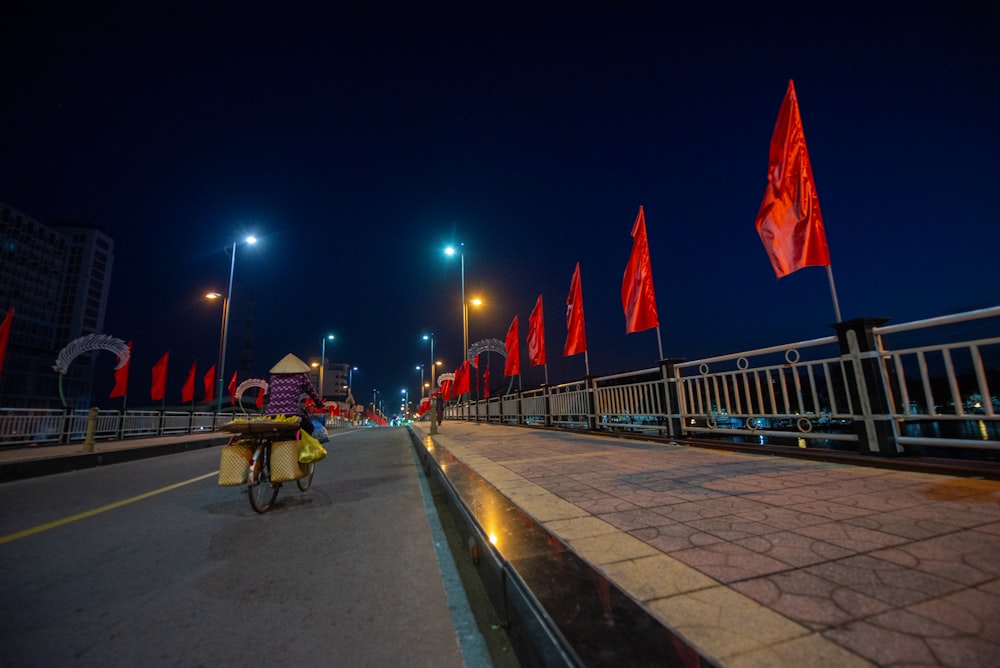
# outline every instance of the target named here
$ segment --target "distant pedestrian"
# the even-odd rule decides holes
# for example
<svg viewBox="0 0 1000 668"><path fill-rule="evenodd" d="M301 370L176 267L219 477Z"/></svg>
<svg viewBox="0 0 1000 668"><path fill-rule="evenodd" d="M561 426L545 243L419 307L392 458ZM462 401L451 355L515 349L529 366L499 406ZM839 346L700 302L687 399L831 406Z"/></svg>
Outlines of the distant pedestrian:
<svg viewBox="0 0 1000 668"><path fill-rule="evenodd" d="M443 422L444 414L444 403L442 395L438 392L435 396L436 405L437 421L439 425Z"/></svg>

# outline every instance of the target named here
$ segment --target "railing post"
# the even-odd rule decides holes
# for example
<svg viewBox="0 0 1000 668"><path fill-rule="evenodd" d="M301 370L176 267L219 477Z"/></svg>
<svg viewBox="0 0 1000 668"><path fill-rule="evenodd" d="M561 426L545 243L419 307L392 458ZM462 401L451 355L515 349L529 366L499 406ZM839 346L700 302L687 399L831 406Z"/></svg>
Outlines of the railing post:
<svg viewBox="0 0 1000 668"><path fill-rule="evenodd" d="M680 435L682 429L680 410L681 404L678 392L678 385L676 377L676 365L685 362L686 358L667 358L659 361L664 387L665 404L668 426L668 434L670 438L675 438ZM672 409L676 404L678 411L676 415Z"/></svg>
<svg viewBox="0 0 1000 668"><path fill-rule="evenodd" d="M552 427L551 402L551 387L548 385L542 385L544 401L545 420L544 423L545 427Z"/></svg>
<svg viewBox="0 0 1000 668"><path fill-rule="evenodd" d="M859 453L893 456L904 452L894 441L890 411L886 401L886 391L878 357L873 355L877 350L873 329L884 324L888 320L883 318L860 318L831 325L836 332L848 387L854 405L860 406L862 419L855 422L859 443Z"/></svg>
<svg viewBox="0 0 1000 668"><path fill-rule="evenodd" d="M522 391L520 387L515 391L516 401L516 412L517 424L520 425L525 423L523 416L522 403L521 393Z"/></svg>
<svg viewBox="0 0 1000 668"><path fill-rule="evenodd" d="M81 452L90 453L94 451L96 430L98 417L98 409L96 406L90 408L88 412L87 424L86 429L86 433Z"/></svg>
<svg viewBox="0 0 1000 668"><path fill-rule="evenodd" d="M592 375L585 376L585 384L587 397L588 423L588 430L592 431L596 431L598 427L597 424L598 419L596 407L596 377Z"/></svg>

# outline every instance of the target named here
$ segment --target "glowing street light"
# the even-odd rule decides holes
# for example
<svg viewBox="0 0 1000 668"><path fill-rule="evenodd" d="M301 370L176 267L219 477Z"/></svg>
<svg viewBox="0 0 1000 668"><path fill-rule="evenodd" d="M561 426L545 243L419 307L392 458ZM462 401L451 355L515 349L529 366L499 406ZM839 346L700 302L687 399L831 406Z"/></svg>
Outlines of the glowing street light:
<svg viewBox="0 0 1000 668"><path fill-rule="evenodd" d="M451 256L457 253L460 255L461 263L462 310L463 316L463 362L468 359L468 306L465 295L465 280L464 257L464 243L460 243L457 250L451 246L446 247L444 251L446 255Z"/></svg>
<svg viewBox="0 0 1000 668"><path fill-rule="evenodd" d="M233 241L231 252L231 261L228 290L225 295L216 292L210 293L205 296L211 299L223 298L222 334L221 332L218 371L218 396L217 413L222 411L222 392L225 374L224 369L228 334L228 330L235 264L237 241ZM256 244L257 239L251 235L245 238L244 242L250 245Z"/></svg>
<svg viewBox="0 0 1000 668"><path fill-rule="evenodd" d="M324 372L326 364L325 351L326 345L326 341L335 339L334 335L329 334L324 338L322 339L322 343L319 373L319 394L322 398L324 395Z"/></svg>
<svg viewBox="0 0 1000 668"><path fill-rule="evenodd" d="M435 372L434 349L434 333L432 333L423 335L423 340L429 340L430 344L431 375L431 392L435 387Z"/></svg>

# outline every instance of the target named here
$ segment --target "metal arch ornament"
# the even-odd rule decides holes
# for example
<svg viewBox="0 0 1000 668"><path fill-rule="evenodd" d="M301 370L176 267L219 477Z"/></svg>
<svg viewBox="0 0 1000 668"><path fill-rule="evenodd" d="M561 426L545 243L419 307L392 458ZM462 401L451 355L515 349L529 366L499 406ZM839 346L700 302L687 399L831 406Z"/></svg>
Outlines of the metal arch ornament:
<svg viewBox="0 0 1000 668"><path fill-rule="evenodd" d="M455 377L455 374L451 372L446 372L448 373L443 373L437 376L437 381L436 381L440 388L444 381L453 381Z"/></svg>
<svg viewBox="0 0 1000 668"><path fill-rule="evenodd" d="M495 338L490 339L484 339L476 342L470 345L468 353L468 359L470 362L474 360L476 356L484 352L494 352L506 358L507 354L504 342Z"/></svg>
<svg viewBox="0 0 1000 668"><path fill-rule="evenodd" d="M63 406L67 406L63 388L63 377L68 373L68 369L73 360L82 354L99 350L106 350L117 355L119 361L114 370L119 370L130 361L130 351L125 341L105 334L89 334L73 340L60 351L52 368L59 373L59 391Z"/></svg>
<svg viewBox="0 0 1000 668"><path fill-rule="evenodd" d="M253 387L260 388L261 392L262 393L266 394L269 386L267 381L263 379L247 379L238 385L236 389L236 397L242 411L247 412L242 403L242 396L246 390Z"/></svg>
<svg viewBox="0 0 1000 668"><path fill-rule="evenodd" d="M473 361L477 355L483 352L493 352L499 354L505 359L507 358L507 352L505 342L495 338L490 339L483 339L471 345L469 351L469 362ZM507 392L508 395L512 391L514 379L512 376Z"/></svg>

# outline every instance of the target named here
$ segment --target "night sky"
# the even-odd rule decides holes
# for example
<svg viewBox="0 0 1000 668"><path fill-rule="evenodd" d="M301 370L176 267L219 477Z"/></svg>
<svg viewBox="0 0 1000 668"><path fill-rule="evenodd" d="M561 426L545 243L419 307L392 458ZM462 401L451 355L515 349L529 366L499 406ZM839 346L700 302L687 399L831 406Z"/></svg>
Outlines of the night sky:
<svg viewBox="0 0 1000 668"><path fill-rule="evenodd" d="M134 343L128 407L149 405L150 368L165 351L171 355L167 402L175 402L193 359L202 372L217 360L221 310L202 294L226 288L230 263L225 247L253 231L260 243L238 247L226 370L227 383L242 351L247 310L253 302L254 377L288 353L317 358L325 333L337 335L326 356L355 365L354 394L368 402L375 387L388 399L420 385L415 365L431 361L422 333L435 332L435 354L450 372L461 362L461 267L441 251L448 243L465 242L466 294L486 302L470 312L469 339L503 338L514 315L521 316L523 387L540 385L544 370L528 366L523 338L535 299L543 294L550 382L583 378L584 357L563 358L565 302L574 265L581 265L590 365L596 375L653 367L658 357L655 331L626 335L619 291L639 205L645 212L665 356L690 359L827 336L835 319L826 269L808 268L777 280L753 225L766 183L769 139L789 80L794 78L826 229L842 317L887 317L893 324L999 304L1000 10L996 2L701 3L631 2L292 3L6 2L0 12L0 147L0 200L47 224L93 223L114 238L116 259L105 333ZM111 391L113 357L98 377L98 398ZM492 360L493 380L503 375L500 359Z"/></svg>

